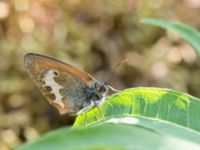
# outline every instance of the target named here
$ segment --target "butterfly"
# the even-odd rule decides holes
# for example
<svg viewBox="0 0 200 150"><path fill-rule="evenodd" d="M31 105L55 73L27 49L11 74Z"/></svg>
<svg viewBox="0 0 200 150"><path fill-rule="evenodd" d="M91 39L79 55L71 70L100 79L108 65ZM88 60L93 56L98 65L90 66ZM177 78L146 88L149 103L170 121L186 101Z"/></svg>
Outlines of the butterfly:
<svg viewBox="0 0 200 150"><path fill-rule="evenodd" d="M24 64L26 69L34 80L37 86L41 91L51 105L55 107L59 112L61 114L65 114L78 115L88 111L95 107L99 107L105 100L105 98L109 90L116 92L119 91L104 83L97 80L87 73L71 65L51 57L33 53L29 53L24 56Z"/></svg>

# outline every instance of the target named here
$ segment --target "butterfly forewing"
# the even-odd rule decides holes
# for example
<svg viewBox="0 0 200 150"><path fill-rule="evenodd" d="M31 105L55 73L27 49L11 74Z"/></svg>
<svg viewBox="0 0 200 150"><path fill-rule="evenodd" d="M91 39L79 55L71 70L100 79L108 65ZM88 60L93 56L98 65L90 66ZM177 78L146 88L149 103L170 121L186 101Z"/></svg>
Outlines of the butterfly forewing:
<svg viewBox="0 0 200 150"><path fill-rule="evenodd" d="M84 107L83 105L83 101L87 99L87 96L85 90L87 87L89 82L94 80L90 75L82 71L77 68L70 65L62 62L53 58L36 54L28 53L30 54L25 55L25 59L24 61L26 69L27 69L33 78L35 80L36 84L50 103L51 104L58 109L61 114L68 113L76 114L79 111Z"/></svg>

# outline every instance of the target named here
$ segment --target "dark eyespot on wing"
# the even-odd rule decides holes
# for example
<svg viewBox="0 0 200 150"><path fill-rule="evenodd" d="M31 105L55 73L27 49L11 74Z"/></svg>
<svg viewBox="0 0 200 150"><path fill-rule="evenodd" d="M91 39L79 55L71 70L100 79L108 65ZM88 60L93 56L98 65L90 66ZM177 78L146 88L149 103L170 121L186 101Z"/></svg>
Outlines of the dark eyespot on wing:
<svg viewBox="0 0 200 150"><path fill-rule="evenodd" d="M52 91L52 88L49 86L44 86L45 89L50 92Z"/></svg>
<svg viewBox="0 0 200 150"><path fill-rule="evenodd" d="M51 93L47 95L50 99L54 99L54 101L56 97L55 96L53 93Z"/></svg>
<svg viewBox="0 0 200 150"><path fill-rule="evenodd" d="M56 71L53 72L55 76L58 76L58 72Z"/></svg>

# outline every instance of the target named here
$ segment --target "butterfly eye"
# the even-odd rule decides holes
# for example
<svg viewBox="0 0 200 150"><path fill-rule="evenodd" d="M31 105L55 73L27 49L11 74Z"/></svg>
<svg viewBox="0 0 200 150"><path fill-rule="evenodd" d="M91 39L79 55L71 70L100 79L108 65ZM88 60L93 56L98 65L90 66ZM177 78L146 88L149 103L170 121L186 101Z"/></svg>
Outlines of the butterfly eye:
<svg viewBox="0 0 200 150"><path fill-rule="evenodd" d="M93 88L97 90L99 89L99 87L98 83L95 82L93 85Z"/></svg>
<svg viewBox="0 0 200 150"><path fill-rule="evenodd" d="M98 85L96 85L96 89L99 91L100 90L100 86Z"/></svg>

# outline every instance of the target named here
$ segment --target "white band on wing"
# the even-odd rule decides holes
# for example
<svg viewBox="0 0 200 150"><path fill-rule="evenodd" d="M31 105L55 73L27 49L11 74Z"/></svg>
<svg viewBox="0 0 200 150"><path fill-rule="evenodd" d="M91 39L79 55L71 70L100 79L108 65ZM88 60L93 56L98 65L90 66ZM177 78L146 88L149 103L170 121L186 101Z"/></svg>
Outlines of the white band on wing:
<svg viewBox="0 0 200 150"><path fill-rule="evenodd" d="M60 92L61 89L63 89L63 86L60 85L56 82L55 81L54 77L56 77L55 72L57 71L53 70L49 70L43 75L45 76L41 79L45 82L44 87L50 86L49 87L51 88L51 92L50 93L55 95L55 100L53 102L57 104L63 109L64 109L64 103L62 101L63 97Z"/></svg>

